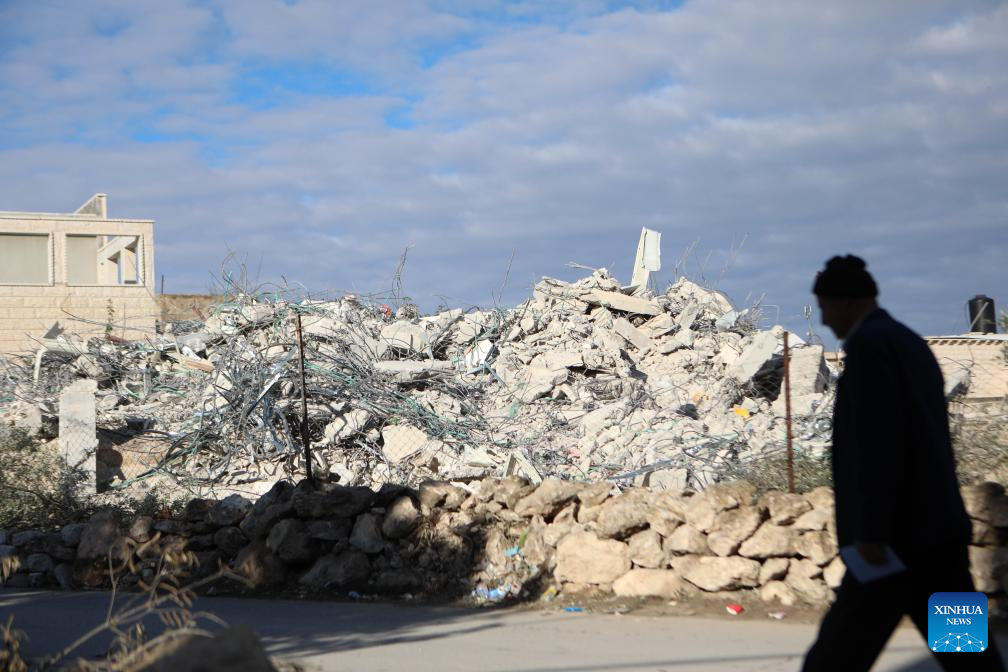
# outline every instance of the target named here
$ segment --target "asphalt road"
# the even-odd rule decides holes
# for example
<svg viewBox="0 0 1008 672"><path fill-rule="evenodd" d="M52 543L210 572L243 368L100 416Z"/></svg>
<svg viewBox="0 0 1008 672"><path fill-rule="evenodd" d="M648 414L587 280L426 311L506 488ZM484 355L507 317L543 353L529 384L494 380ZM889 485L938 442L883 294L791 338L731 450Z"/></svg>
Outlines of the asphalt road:
<svg viewBox="0 0 1008 672"><path fill-rule="evenodd" d="M247 624L259 633L269 652L299 662L311 670L546 672L602 671L770 671L798 670L803 653L815 636L816 626L776 621L714 619L578 613L521 609L470 609L379 604L201 597L193 608L213 613L231 624ZM16 626L31 637L22 651L29 656L43 655L66 645L104 618L109 605L109 594L12 590L0 589L0 624L13 612ZM910 672L938 670L916 630L901 628L892 638L875 670ZM86 657L100 656L109 642L96 640L79 653ZM998 638L1003 651L1008 651L1008 638Z"/></svg>

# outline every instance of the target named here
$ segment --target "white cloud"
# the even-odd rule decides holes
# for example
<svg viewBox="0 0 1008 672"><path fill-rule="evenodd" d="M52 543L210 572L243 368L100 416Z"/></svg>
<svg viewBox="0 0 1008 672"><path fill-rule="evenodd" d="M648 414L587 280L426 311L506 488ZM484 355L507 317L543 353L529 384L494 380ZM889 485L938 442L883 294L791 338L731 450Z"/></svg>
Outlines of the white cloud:
<svg viewBox="0 0 1008 672"><path fill-rule="evenodd" d="M199 290L231 249L267 278L287 277L315 288L384 289L404 247L414 243L405 275L406 290L431 309L443 293L464 304L489 302L516 250L505 302L521 300L540 275L574 276L566 261L608 266L625 277L641 225L664 230L666 269L696 240L687 271L720 283L739 302L764 295L796 329L813 274L832 253L862 252L878 276L887 303L922 331L958 331L964 301L978 291L992 294L1007 308L1000 268L1008 255L1006 171L1008 167L1008 46L1002 38L1008 13L1003 3L690 3L671 12L606 11L597 3L572 3L549 15L515 16L502 6L324 3L221 2L208 7L130 3L49 8L27 3L0 11L0 21L16 39L0 52L0 93L12 102L0 115L0 209L71 209L96 190L109 192L113 214L157 218L158 265L170 290ZM295 63L300 77L311 63L370 83L366 88L327 91L278 80L276 99L260 106L240 97L243 73L266 67L273 77ZM401 113L415 125L391 129L385 118ZM437 51L432 66L422 67L427 48Z"/></svg>
<svg viewBox="0 0 1008 672"><path fill-rule="evenodd" d="M380 3L332 2L324 0L304 0L288 3L271 0L217 0L215 4L227 26L231 39L227 49L236 56L268 60L311 61L348 66L397 81L419 69L419 61L414 50L433 41L447 39L471 28L467 21L451 14L435 12L419 3L406 0L387 0Z"/></svg>

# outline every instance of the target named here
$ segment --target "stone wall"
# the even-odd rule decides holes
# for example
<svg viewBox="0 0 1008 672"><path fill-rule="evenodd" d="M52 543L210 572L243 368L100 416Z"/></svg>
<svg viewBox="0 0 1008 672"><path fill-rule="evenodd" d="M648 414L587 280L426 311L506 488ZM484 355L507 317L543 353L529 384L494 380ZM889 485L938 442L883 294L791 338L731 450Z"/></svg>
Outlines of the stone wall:
<svg viewBox="0 0 1008 672"><path fill-rule="evenodd" d="M152 575L160 554L193 552L196 576L211 574L223 562L245 577L253 588L336 594L412 595L444 600L473 595L477 600L536 599L546 591L581 592L587 589L625 596L687 597L693 594L746 590L768 602L824 604L832 599L845 570L837 554L833 524L833 496L828 487L801 495L773 492L757 497L751 484L740 482L713 486L699 493L632 489L615 494L608 483L583 484L549 479L536 488L517 477L460 483L426 482L416 490L387 485L377 492L367 488L280 482L254 503L236 494L220 501L193 499L176 518L122 520L115 511L100 511L85 524L69 525L57 532L0 531L0 574L9 586L100 587L107 584L108 555L119 562L132 552L139 558L135 575L127 575L119 584L126 587ZM978 589L1000 599L1008 588L1008 498L1001 486L988 483L962 491L975 527L970 557Z"/></svg>
<svg viewBox="0 0 1008 672"><path fill-rule="evenodd" d="M979 334L961 337L930 337L926 339L941 368L947 388L961 381L968 384L962 400L969 402L984 400L1002 401L1008 396L1008 361L1005 357L1005 349L1008 342L1000 339L998 334L987 338Z"/></svg>
<svg viewBox="0 0 1008 672"><path fill-rule="evenodd" d="M86 287L58 286L0 285L0 353L24 354L39 349L38 340L57 322L67 331L85 338L104 335L109 318L108 310L110 302L114 313L111 320L114 336L133 340L154 333L159 310L156 302L146 287L126 286L90 286Z"/></svg>

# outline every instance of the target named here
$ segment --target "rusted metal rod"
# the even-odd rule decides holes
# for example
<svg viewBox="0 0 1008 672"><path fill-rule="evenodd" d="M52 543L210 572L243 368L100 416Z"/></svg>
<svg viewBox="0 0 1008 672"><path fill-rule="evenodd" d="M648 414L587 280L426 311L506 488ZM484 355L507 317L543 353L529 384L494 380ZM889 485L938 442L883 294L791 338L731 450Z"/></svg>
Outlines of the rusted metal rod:
<svg viewBox="0 0 1008 672"><path fill-rule="evenodd" d="M309 434L308 414L306 392L306 380L304 367L305 359L302 325L300 313L295 311L295 316L299 350L299 368L301 387L302 419L301 424L301 433L306 469L306 475L309 482L313 481L312 468L312 459Z"/></svg>
<svg viewBox="0 0 1008 672"><path fill-rule="evenodd" d="M784 330L783 337L784 384L786 423L787 474L789 493L795 493L793 454L793 443L791 401L790 374L790 360L789 333Z"/></svg>

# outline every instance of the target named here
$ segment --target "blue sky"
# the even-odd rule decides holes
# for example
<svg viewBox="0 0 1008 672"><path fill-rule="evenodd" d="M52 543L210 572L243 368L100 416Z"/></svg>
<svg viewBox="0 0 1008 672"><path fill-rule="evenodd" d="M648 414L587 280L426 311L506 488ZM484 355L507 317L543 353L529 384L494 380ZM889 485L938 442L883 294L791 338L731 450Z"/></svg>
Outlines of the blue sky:
<svg viewBox="0 0 1008 672"><path fill-rule="evenodd" d="M421 307L514 305L541 276L577 278L567 262L608 268L626 282L641 226L663 231L662 287L680 271L725 291L740 307L762 299L766 316L802 333L811 277L833 253L861 253L880 281L883 303L917 330L930 334L962 332L966 299L984 292L1008 309L1004 270L1008 251L1008 4L983 0L878 2L522 2L462 1L345 3L310 0L218 0L195 2L7 0L0 9L0 210L71 211L95 192L108 192L112 216L156 219L156 271L171 292L203 292L230 254L263 283L285 278L318 293L388 291L402 250L411 245L403 288Z"/></svg>

